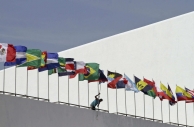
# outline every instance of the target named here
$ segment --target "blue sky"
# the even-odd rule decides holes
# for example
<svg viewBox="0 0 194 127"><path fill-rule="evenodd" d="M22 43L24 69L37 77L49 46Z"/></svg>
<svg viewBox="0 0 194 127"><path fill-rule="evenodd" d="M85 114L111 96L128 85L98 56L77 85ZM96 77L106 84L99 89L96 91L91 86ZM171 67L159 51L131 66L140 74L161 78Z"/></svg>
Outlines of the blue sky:
<svg viewBox="0 0 194 127"><path fill-rule="evenodd" d="M50 52L58 52L100 39L123 32L154 23L163 20L179 15L193 11L194 11L194 0L188 0L185 1L177 0L117 0L0 0L0 43L10 43L16 45L23 45L29 48L36 48Z"/></svg>

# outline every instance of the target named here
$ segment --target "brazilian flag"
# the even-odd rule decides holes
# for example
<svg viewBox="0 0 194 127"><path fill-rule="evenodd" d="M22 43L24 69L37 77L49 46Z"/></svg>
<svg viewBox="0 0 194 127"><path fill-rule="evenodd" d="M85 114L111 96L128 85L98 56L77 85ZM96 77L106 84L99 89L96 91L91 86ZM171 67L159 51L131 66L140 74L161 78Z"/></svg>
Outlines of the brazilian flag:
<svg viewBox="0 0 194 127"><path fill-rule="evenodd" d="M145 82L141 80L135 76L134 75L135 81L135 83L138 89L139 90L143 92L145 94L154 98L156 97L156 95L154 91L152 86L149 85Z"/></svg>
<svg viewBox="0 0 194 127"><path fill-rule="evenodd" d="M36 67L37 68L41 66L41 54L42 54L41 50L37 49L28 49L26 53L26 62L25 62L22 64L18 65L18 67L25 67L29 66Z"/></svg>
<svg viewBox="0 0 194 127"><path fill-rule="evenodd" d="M85 68L86 66L86 72L87 70L86 74L79 74L79 81L88 80L98 80L100 75L99 74L99 64L95 63L86 63Z"/></svg>

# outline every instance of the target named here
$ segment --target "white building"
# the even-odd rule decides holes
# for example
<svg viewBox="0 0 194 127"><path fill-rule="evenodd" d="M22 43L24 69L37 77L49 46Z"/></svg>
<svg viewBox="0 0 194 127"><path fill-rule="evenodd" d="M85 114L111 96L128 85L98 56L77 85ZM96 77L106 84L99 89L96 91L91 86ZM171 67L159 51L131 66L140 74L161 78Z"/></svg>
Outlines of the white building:
<svg viewBox="0 0 194 127"><path fill-rule="evenodd" d="M144 77L148 79L154 79L158 87L160 85L160 81L167 86L167 82L170 85L175 95L175 89L176 85L193 89L194 63L194 12L186 14L169 19L136 29L109 37L64 51L59 53L60 56L66 58L73 58L77 61L92 62L100 63L100 68L107 73L107 70L114 71L123 74L127 74L133 81L133 75L134 75L142 79ZM185 114L185 102L178 102L178 110L176 105L170 107L170 120L169 117L169 108L168 101L164 100L162 103L162 111L161 108L161 102L157 97L154 101L154 113L153 110L152 98L148 96L145 96L145 115L144 112L144 97L142 92L136 93L136 115L150 118L161 119L165 122L171 122L183 124L186 124L194 126L194 106L192 103L186 104L187 113ZM16 85L16 92L22 94L26 94L26 84L28 83L28 95L33 96L37 96L44 98L48 98L48 80L47 71L37 74L37 70L28 71L28 80L27 79L27 73L26 68L17 68L17 72L16 83L15 80L15 68L11 68L0 72L0 90L2 91L4 86L4 91L15 93L15 83ZM59 77L59 100L63 102L68 102L69 97L69 103L78 104L78 81L77 77L69 80L69 95L68 92L68 77ZM97 82L89 84L89 97L88 94L88 85L86 80L79 83L80 104L86 106L94 99L94 97L98 92L98 84ZM104 100L100 107L101 108L107 110L108 106L110 113L117 112L116 99L116 90L110 89L108 90L109 100L109 104L107 107L107 87L105 83L101 85L101 96ZM49 98L51 102L58 102L58 78L57 74L54 74L49 77ZM119 89L117 92L118 112L124 113L126 112L125 103L125 94L124 89ZM134 101L134 93L130 91L126 91L127 113L133 115L135 114ZM37 88L40 91L38 96ZM5 83L3 76L5 73ZM39 89L37 87L39 82ZM177 110L178 112L178 118L177 115Z"/></svg>

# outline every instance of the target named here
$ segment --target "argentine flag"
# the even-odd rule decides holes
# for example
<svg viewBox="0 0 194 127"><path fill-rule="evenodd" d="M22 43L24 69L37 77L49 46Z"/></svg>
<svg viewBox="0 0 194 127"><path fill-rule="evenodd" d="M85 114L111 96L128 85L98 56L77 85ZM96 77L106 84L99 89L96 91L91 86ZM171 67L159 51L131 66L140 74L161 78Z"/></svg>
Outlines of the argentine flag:
<svg viewBox="0 0 194 127"><path fill-rule="evenodd" d="M5 61L4 66L10 66L19 65L25 62L26 60L26 55L27 47L23 46L19 46L21 45L17 46L14 46L14 47L16 51L16 61L14 62L6 62Z"/></svg>

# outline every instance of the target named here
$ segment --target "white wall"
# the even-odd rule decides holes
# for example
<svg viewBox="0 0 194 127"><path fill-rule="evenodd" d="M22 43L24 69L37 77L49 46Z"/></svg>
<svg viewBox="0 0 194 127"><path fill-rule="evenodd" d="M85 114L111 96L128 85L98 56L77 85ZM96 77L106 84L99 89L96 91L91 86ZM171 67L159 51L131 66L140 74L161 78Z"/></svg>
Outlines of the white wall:
<svg viewBox="0 0 194 127"><path fill-rule="evenodd" d="M194 35L193 37L194 29L194 12L192 12L187 14L153 24L127 32L116 35L74 48L59 53L60 56L67 58L71 57L78 61L91 62L95 62L99 63L101 69L105 70L105 75L107 70L118 72L122 74L127 74L132 80L134 75L142 79L144 77L150 79L154 79L158 86L160 85L160 81L167 86L168 82L175 95L175 88L176 84L183 87L185 86L193 90L194 87L192 78L194 74L193 64L194 66ZM78 82L77 77L69 80L69 97L70 103L78 104ZM26 72L25 68L17 69L17 91L24 94L26 90ZM54 102L58 100L58 79L56 74L49 77L50 95L50 100ZM40 97L46 98L48 95L48 82L47 71L39 74ZM37 70L29 71L28 85L30 95L37 96ZM68 102L68 78L66 77L59 78L60 94L60 100ZM5 90L7 91L14 92L15 84L14 77L14 69L7 69L5 74L6 76L5 84L6 84ZM86 81L79 82L80 102L81 105L88 105L88 85ZM143 98L143 94L140 92L136 94L136 115L144 116ZM123 89L117 91L118 93L117 99L118 101L118 111L125 113L125 94ZM126 92L127 102L127 112L130 114L134 114L134 92ZM116 112L116 91L109 88L109 108L110 112ZM148 96L145 96L145 116L151 118L153 117L152 102L152 98ZM187 104L187 125L194 125L194 113L193 104ZM186 124L185 115L185 104L179 101L178 106L179 110L178 115L180 124ZM161 102L157 97L154 101L154 117L157 119L161 119ZM100 107L100 108L107 109L107 89L106 84L101 84L101 96L104 100ZM98 91L97 87L98 87L97 83L90 83L89 86L90 91L89 96L89 103L93 100ZM164 100L162 103L163 118L165 122L169 122L169 115L168 102ZM170 107L171 114L170 116L171 122L177 122L177 105ZM0 88L2 91L3 85L3 70L0 74L1 76Z"/></svg>

